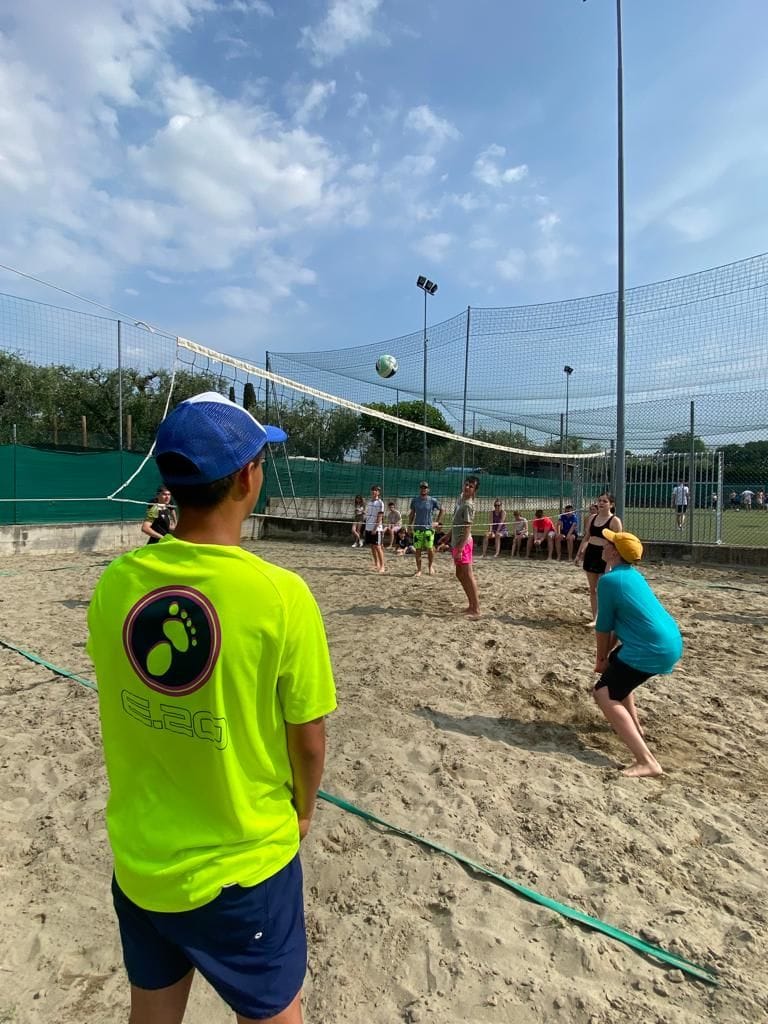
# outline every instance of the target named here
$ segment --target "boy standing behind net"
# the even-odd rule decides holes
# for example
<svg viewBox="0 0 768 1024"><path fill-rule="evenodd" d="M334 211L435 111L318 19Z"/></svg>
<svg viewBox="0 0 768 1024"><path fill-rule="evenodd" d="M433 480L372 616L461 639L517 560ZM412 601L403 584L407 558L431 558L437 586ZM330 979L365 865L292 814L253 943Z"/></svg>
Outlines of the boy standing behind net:
<svg viewBox="0 0 768 1024"><path fill-rule="evenodd" d="M242 408L212 391L181 403L160 426L156 442L156 465L179 506L177 532L112 562L99 580L88 612L89 652L96 668L104 751L110 789L106 823L114 856L113 896L131 990L131 1022L181 1022L195 970L199 971L245 1023L300 1024L306 949L299 844L310 828L325 755L324 717L335 708L334 686L322 618L308 587L298 575L268 564L239 546L241 526L255 506L263 481L262 457L266 443L286 440L282 430L262 426Z"/></svg>

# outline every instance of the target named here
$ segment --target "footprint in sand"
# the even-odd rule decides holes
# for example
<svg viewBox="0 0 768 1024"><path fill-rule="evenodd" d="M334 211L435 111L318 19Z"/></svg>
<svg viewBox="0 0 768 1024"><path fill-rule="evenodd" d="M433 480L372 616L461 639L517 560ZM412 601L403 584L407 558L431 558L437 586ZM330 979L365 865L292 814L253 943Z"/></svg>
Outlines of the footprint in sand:
<svg viewBox="0 0 768 1024"><path fill-rule="evenodd" d="M171 667L175 651L184 654L192 647L197 646L196 630L192 625L186 611L180 611L178 604L174 602L168 607L169 617L163 622L162 630L166 639L155 644L148 653L146 661L146 669L152 676L159 677L165 675Z"/></svg>

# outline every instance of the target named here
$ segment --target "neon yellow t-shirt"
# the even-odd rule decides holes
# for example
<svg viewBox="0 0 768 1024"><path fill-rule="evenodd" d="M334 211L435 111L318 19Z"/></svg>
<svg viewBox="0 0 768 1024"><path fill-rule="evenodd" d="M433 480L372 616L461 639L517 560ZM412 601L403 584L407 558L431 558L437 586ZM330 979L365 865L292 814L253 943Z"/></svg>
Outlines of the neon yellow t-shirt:
<svg viewBox="0 0 768 1024"><path fill-rule="evenodd" d="M276 873L292 859L299 847L298 821L292 802L292 777L284 723L301 724L328 714L336 707L335 690L323 623L313 595L300 577L237 547L188 543L170 536L124 555L112 562L98 582L88 613L88 651L96 668L105 759L110 786L107 820L118 885L139 907L174 913L206 904L227 884L255 885Z"/></svg>

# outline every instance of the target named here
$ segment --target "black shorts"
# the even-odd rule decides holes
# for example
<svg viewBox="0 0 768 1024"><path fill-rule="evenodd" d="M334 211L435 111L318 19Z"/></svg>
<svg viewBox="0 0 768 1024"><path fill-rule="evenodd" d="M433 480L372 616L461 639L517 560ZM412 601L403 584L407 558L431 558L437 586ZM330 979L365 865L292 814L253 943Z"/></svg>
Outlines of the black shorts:
<svg viewBox="0 0 768 1024"><path fill-rule="evenodd" d="M687 505L685 504L678 504L677 507L677 513L680 514L685 514L687 511Z"/></svg>
<svg viewBox="0 0 768 1024"><path fill-rule="evenodd" d="M365 532L365 543L368 545L382 545L382 531L376 530L371 531L367 530Z"/></svg>
<svg viewBox="0 0 768 1024"><path fill-rule="evenodd" d="M600 575L606 571L606 565L602 557L603 547L600 545L588 543L585 550L583 561L583 567L584 571Z"/></svg>
<svg viewBox="0 0 768 1024"><path fill-rule="evenodd" d="M606 686L611 700L621 702L636 688L651 677L654 673L645 673L630 667L617 656L622 648L616 648L609 655L609 666L601 676L594 688L596 690Z"/></svg>

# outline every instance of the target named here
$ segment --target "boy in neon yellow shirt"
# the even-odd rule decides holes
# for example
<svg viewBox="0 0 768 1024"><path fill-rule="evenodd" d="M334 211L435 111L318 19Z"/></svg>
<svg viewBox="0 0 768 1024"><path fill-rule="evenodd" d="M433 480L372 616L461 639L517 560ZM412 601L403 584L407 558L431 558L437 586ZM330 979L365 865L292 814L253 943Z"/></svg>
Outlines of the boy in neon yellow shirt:
<svg viewBox="0 0 768 1024"><path fill-rule="evenodd" d="M114 560L99 581L89 609L89 652L96 668L105 758L110 785L107 824L115 861L113 893L131 988L131 1021L181 1020L196 967L243 1020L299 1024L306 953L299 844L309 829L323 769L325 748L324 716L335 708L335 691L324 629L317 604L299 576L265 562L239 547L241 523L253 510L263 481L262 458L266 443L286 440L282 430L262 426L245 410L212 391L181 403L158 428L155 453L158 468L180 511L176 534Z"/></svg>

